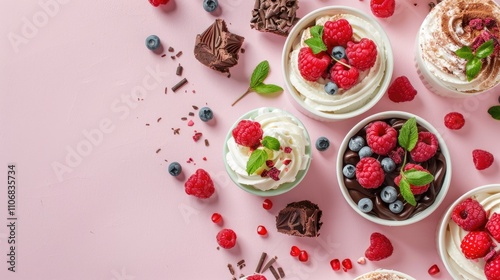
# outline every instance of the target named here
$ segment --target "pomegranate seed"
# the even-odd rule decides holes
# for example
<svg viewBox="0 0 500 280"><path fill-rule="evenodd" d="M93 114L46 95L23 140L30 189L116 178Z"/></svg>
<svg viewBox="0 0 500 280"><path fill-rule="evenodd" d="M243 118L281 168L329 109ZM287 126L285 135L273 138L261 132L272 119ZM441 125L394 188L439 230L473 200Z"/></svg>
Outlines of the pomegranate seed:
<svg viewBox="0 0 500 280"><path fill-rule="evenodd" d="M352 263L350 259L348 258L347 258L342 261L343 270L345 271L349 271L348 270L352 269Z"/></svg>
<svg viewBox="0 0 500 280"><path fill-rule="evenodd" d="M339 259L332 259L330 262L330 264L333 270L336 271L340 270L341 266L340 268L340 263Z"/></svg>
<svg viewBox="0 0 500 280"><path fill-rule="evenodd" d="M264 226L260 225L257 228L257 232L259 235L263 235L262 236L267 234L267 230Z"/></svg>
<svg viewBox="0 0 500 280"><path fill-rule="evenodd" d="M301 262L307 262L308 260L308 254L305 250L301 250L299 255L298 258Z"/></svg>
<svg viewBox="0 0 500 280"><path fill-rule="evenodd" d="M358 264L365 264L366 263L366 259L364 257L360 257L357 261Z"/></svg>
<svg viewBox="0 0 500 280"><path fill-rule="evenodd" d="M290 255L294 257L296 257L300 255L301 250L296 246L292 246L291 248Z"/></svg>
<svg viewBox="0 0 500 280"><path fill-rule="evenodd" d="M439 267L435 264L433 265L429 268L428 273L431 275L435 275L440 272L440 271Z"/></svg>
<svg viewBox="0 0 500 280"><path fill-rule="evenodd" d="M272 208L273 204L271 200L269 199L265 199L263 203L263 208L267 210L270 210Z"/></svg>
<svg viewBox="0 0 500 280"><path fill-rule="evenodd" d="M212 222L214 223L218 223L222 222L222 216L218 213L213 213L211 217Z"/></svg>

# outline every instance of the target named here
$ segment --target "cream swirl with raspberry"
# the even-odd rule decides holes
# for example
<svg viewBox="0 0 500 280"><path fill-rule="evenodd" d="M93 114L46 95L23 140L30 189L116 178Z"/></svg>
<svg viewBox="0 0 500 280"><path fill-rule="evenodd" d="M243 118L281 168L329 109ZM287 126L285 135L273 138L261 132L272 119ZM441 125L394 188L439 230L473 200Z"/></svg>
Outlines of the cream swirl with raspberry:
<svg viewBox="0 0 500 280"><path fill-rule="evenodd" d="M353 41L358 41L362 38L368 38L375 42L378 54L374 66L365 71L360 71L360 75L357 84L345 91L341 90L339 94L331 95L326 93L324 87L328 80L321 78L315 82L305 80L300 74L298 66L298 55L301 48L306 47L305 40L311 37L309 28L304 29L293 44L293 49L289 56L290 75L289 75L290 81L307 105L319 111L327 113L348 113L361 107L377 94L385 76L387 56L386 51L387 51L380 31L367 21L354 15L346 14L337 14L332 16L324 16L316 19L315 25L323 25L327 21L333 21L342 18L346 19L352 27L353 31Z"/></svg>
<svg viewBox="0 0 500 280"><path fill-rule="evenodd" d="M264 191L276 189L282 184L290 182L294 182L299 171L306 169L310 160L310 155L306 153L306 149L310 144L309 138L305 129L296 118L283 110L272 108L261 108L257 111L257 115L250 120L260 123L263 133L263 137L270 136L278 140L281 148L277 151L267 150L268 154L268 160L272 160L274 168L279 169L279 179L275 180L269 176L260 176L264 168L260 168L257 172L249 175L246 170L246 166L252 152L250 148L244 146L238 145L233 137L229 138L226 143L228 150L226 154L226 163L236 174L238 183L251 186L257 189Z"/></svg>

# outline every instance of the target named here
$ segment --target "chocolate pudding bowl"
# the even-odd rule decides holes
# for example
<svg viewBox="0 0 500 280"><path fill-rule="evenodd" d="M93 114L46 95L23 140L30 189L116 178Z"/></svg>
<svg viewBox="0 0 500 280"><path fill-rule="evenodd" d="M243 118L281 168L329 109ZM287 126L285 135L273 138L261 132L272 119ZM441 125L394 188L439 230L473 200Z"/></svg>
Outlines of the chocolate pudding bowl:
<svg viewBox="0 0 500 280"><path fill-rule="evenodd" d="M409 113L396 111L377 113L365 119L352 128L341 143L337 160L337 175L339 186L344 197L350 206L363 217L373 222L384 225L395 226L407 225L420 221L432 213L442 202L449 188L451 177L451 163L448 150L442 138L433 126L420 117ZM396 139L394 146L386 153L378 154L370 148L371 154L363 150L370 146L367 137L367 129L375 122L383 122L386 128L393 131ZM399 139L403 126L410 119L416 120L414 135L418 134L419 139L413 152L407 151L401 146ZM378 182L374 185L366 186L367 182L363 181L361 158L365 157L362 162L369 162L380 170ZM433 154L424 159L412 154L430 141L420 134L425 135L434 134L434 150ZM420 171L430 174L428 181L422 188L413 185L409 173ZM400 186L403 180L410 183L407 190L411 192L414 200L411 204L407 199L407 195L402 195ZM356 139L362 138L362 150L350 149L350 143ZM343 169L348 169L347 165L352 165L351 174ZM408 180L400 178L409 178Z"/></svg>

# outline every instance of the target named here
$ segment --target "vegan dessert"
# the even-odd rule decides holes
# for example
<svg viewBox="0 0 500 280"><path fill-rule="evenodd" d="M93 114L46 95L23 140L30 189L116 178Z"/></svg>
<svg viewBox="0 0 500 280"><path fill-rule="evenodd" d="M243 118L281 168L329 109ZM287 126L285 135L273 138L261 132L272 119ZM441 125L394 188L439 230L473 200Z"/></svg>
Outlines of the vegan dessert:
<svg viewBox="0 0 500 280"><path fill-rule="evenodd" d="M432 9L423 22L417 36L415 57L417 69L423 82L430 91L440 95L454 97L465 97L487 91L500 83L500 52L499 35L500 6L492 0L443 0Z"/></svg>
<svg viewBox="0 0 500 280"><path fill-rule="evenodd" d="M301 201L290 203L277 214L276 221L276 225L278 232L290 235L304 237L317 237L322 224L320 221L322 212L317 205L307 200ZM301 257L307 261L307 255Z"/></svg>
<svg viewBox="0 0 500 280"><path fill-rule="evenodd" d="M296 17L296 12L298 8L298 0L282 0L278 1L272 0L255 0L254 7L252 11L252 18L250 22L251 28L264 32L269 32L284 36L288 35L291 28L298 22L299 18Z"/></svg>
<svg viewBox="0 0 500 280"><path fill-rule="evenodd" d="M289 113L280 109L263 107L249 112L237 121L229 132L224 147L226 169L232 180L240 187L252 193L265 196L276 195L287 191L294 187L301 181L308 169L311 159L310 139L306 129L299 120Z"/></svg>

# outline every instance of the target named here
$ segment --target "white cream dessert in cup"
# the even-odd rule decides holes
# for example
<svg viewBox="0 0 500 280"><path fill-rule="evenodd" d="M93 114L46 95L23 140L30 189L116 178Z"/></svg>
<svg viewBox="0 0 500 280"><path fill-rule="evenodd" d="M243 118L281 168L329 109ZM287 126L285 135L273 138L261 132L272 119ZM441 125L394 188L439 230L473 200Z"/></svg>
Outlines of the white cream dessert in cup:
<svg viewBox="0 0 500 280"><path fill-rule="evenodd" d="M226 169L232 180L241 188L251 193L263 196L271 196L281 194L295 187L303 178L309 167L311 159L311 152L310 139L307 131L301 122L289 112L275 108L263 107L251 111L241 117L232 127L227 135L224 147L224 156ZM255 144L242 143L248 135L254 135L260 133L254 140Z"/></svg>
<svg viewBox="0 0 500 280"><path fill-rule="evenodd" d="M331 6L314 11L302 18L295 26L288 37L282 53L282 64L286 87L298 110L312 118L327 121L341 120L356 116L368 110L378 102L385 92L389 85L393 70L393 62L392 49L388 37L376 20L360 11L352 8L340 6ZM358 44L362 38L371 40L375 44L377 53L375 63L368 69L359 70L359 76L355 84L344 90L340 85L337 94L329 94L325 92L325 85L333 79L326 74L314 81L306 79L301 73L299 63L299 54L301 49L309 45L305 42L312 37L311 30L314 26L324 26L327 21L337 21L341 19L346 20L352 28L352 36L349 41ZM327 53L331 53L332 46L328 46ZM333 65L338 60L332 60ZM348 65L350 60L346 58Z"/></svg>
<svg viewBox="0 0 500 280"><path fill-rule="evenodd" d="M414 280L416 279L406 274L402 273L398 271L385 269L377 269L377 270L370 272L364 274L355 278L354 280Z"/></svg>
<svg viewBox="0 0 500 280"><path fill-rule="evenodd" d="M431 92L448 97L467 97L488 91L500 83L500 46L499 42L500 6L492 0L444 0L433 8L424 20L417 35L416 42L415 59L417 71L424 84ZM492 44L489 48L493 52L486 55L485 51L478 51L483 43L491 40ZM467 55L459 55L460 49L462 53L467 48ZM474 66L467 70L467 65ZM484 44L483 48L488 49Z"/></svg>

